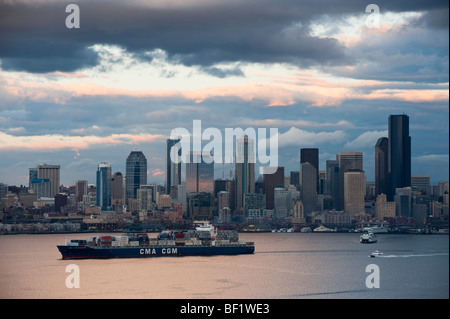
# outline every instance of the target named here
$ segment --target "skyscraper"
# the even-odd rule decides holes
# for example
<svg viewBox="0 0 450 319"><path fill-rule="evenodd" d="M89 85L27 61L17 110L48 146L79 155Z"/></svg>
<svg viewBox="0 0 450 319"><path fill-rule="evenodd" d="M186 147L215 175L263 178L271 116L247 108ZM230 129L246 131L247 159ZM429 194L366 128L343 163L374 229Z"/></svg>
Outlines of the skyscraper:
<svg viewBox="0 0 450 319"><path fill-rule="evenodd" d="M88 194L87 191L88 187L88 183L87 180L77 180L76 183L76 202L82 202L83 200L83 196Z"/></svg>
<svg viewBox="0 0 450 319"><path fill-rule="evenodd" d="M338 209L343 210L345 209L344 200L345 188L344 177L344 173L350 170L363 170L363 152L342 152L337 155L337 159L339 164L339 205Z"/></svg>
<svg viewBox="0 0 450 319"><path fill-rule="evenodd" d="M97 198L96 205L100 207L102 211L108 210L111 205L111 165L105 162L98 163L96 180L97 182Z"/></svg>
<svg viewBox="0 0 450 319"><path fill-rule="evenodd" d="M111 178L111 203L115 210L121 209L125 203L124 196L124 178L121 172L115 172Z"/></svg>
<svg viewBox="0 0 450 319"><path fill-rule="evenodd" d="M300 164L306 163L310 163L316 170L317 180L316 182L317 192L319 192L319 157L318 148L302 148L300 151Z"/></svg>
<svg viewBox="0 0 450 319"><path fill-rule="evenodd" d="M389 146L388 138L384 137L378 138L375 148L375 195L384 194L388 194L388 144Z"/></svg>
<svg viewBox="0 0 450 319"><path fill-rule="evenodd" d="M126 161L126 191L125 189L127 205L129 199L137 199L137 189L139 189L141 185L147 185L147 161L145 155L140 151L132 151L129 155Z"/></svg>
<svg viewBox="0 0 450 319"><path fill-rule="evenodd" d="M60 181L60 165L54 165L42 164L34 168L29 168L29 179L30 187L33 180L38 179L48 179L50 184L49 185L50 189L49 190L48 197L53 197L59 193Z"/></svg>
<svg viewBox="0 0 450 319"><path fill-rule="evenodd" d="M241 209L243 206L243 198L245 194L255 193L255 149L254 141L246 136L244 136L236 141L236 161L235 168L236 190L236 209Z"/></svg>
<svg viewBox="0 0 450 319"><path fill-rule="evenodd" d="M266 196L266 209L274 209L274 191L277 186L281 185L282 188L284 184L284 167L277 167L277 171L273 174L267 173L269 174L263 174L264 193ZM273 172L274 167L264 167L264 171Z"/></svg>
<svg viewBox="0 0 450 319"><path fill-rule="evenodd" d="M339 209L339 162L336 160L326 160L326 183L325 192L327 195L331 195L332 201L332 209Z"/></svg>
<svg viewBox="0 0 450 319"><path fill-rule="evenodd" d="M305 216L306 216L316 210L317 202L317 169L310 162L300 163L300 197L304 208L304 212Z"/></svg>
<svg viewBox="0 0 450 319"><path fill-rule="evenodd" d="M358 214L365 212L364 201L365 190L366 186L365 175L362 170L354 169L348 169L344 174L344 211L348 213L353 217Z"/></svg>
<svg viewBox="0 0 450 319"><path fill-rule="evenodd" d="M165 190L166 194L170 194L171 187L181 184L181 161L178 163L173 162L170 155L172 147L181 141L178 139L167 139L166 144L166 169L165 186ZM181 155L181 147L178 151L178 155Z"/></svg>
<svg viewBox="0 0 450 319"><path fill-rule="evenodd" d="M390 115L388 122L388 166L389 182L388 201L392 201L394 197L396 188L402 188L411 186L411 138L409 135L409 116L402 114L404 115Z"/></svg>
<svg viewBox="0 0 450 319"><path fill-rule="evenodd" d="M211 154L204 152L188 152L189 162L186 163L186 194L195 193L199 193L203 192L214 193L214 163L211 158Z"/></svg>

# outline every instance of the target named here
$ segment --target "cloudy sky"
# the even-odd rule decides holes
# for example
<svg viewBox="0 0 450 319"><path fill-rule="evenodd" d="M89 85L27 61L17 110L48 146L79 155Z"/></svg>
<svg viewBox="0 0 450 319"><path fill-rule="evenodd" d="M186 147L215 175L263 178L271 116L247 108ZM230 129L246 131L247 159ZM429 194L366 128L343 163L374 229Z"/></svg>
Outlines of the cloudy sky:
<svg viewBox="0 0 450 319"><path fill-rule="evenodd" d="M364 168L368 181L374 181L374 148L378 137L387 136L388 117L392 114L407 114L410 118L410 134L412 138L412 174L430 174L433 183L449 179L449 1L376 1L380 14L377 20L374 12L365 12L369 2L350 0L343 1L321 0L145 0L115 1L0 0L0 182L12 185L28 184L28 168L44 163L61 165L61 184L73 185L78 178L94 183L97 164L103 161L110 162L114 171L125 172L125 161L131 150L142 150L148 161L148 181L162 184L164 180L165 140L174 128L182 127L192 131L193 120L202 120L202 128L277 128L279 133L279 166L285 166L286 175L292 170L299 170L299 150L304 147L319 147L320 169L339 152L359 151L364 153ZM80 10L80 28L66 28L66 5L76 3ZM216 177L229 176L230 165L216 165Z"/></svg>

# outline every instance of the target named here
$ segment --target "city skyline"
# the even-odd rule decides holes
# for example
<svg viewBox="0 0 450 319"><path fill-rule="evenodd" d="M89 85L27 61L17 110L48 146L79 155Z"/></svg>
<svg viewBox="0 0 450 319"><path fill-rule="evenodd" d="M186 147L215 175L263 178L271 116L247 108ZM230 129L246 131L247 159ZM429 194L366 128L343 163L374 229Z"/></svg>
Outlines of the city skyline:
<svg viewBox="0 0 450 319"><path fill-rule="evenodd" d="M126 175L126 158L131 151L142 151L147 158L147 182L165 185L166 143L172 129L180 127L191 128L194 120L201 120L204 128L213 127L223 132L224 128L277 128L279 133L279 166L284 166L286 175L299 169L299 149L317 148L319 152L319 170L326 170L326 162L334 160L340 152L359 152L363 154L366 181L375 181L375 146L380 137L388 137L388 117L393 114L408 114L411 142L411 174L430 175L432 185L449 178L449 145L448 2L442 1L379 1L379 25L368 23L371 13L366 12L367 4L348 1L317 3L313 1L234 1L216 0L207 3L203 0L183 1L119 1L97 4L84 0L77 1L80 11L80 29L68 29L65 24L65 4L50 0L35 2L20 0L14 3L0 0L0 160L0 183L28 186L29 169L43 163L60 165L60 183L73 186L80 179L95 185L97 164L108 161L114 171ZM215 166L215 178L227 178L234 165ZM259 176L256 164L255 179Z"/></svg>

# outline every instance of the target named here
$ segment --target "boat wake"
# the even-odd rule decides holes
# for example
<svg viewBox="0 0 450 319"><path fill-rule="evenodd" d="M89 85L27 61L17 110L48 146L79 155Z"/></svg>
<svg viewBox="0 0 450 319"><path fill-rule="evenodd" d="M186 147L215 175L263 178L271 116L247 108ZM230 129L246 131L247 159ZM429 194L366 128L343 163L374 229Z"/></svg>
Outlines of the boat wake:
<svg viewBox="0 0 450 319"><path fill-rule="evenodd" d="M443 256L447 256L450 254L448 253L431 253L429 254L417 254L399 255L385 255L377 256L377 258L401 258L418 257L424 257Z"/></svg>

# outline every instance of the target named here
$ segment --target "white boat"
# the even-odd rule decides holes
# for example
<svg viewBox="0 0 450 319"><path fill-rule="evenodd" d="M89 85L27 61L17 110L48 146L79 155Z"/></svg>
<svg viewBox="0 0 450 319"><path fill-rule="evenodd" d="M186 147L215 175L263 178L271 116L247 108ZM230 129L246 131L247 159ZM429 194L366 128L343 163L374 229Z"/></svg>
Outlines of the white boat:
<svg viewBox="0 0 450 319"><path fill-rule="evenodd" d="M364 231L364 232L360 237L360 243L376 243L377 241L376 235L373 233L368 231Z"/></svg>
<svg viewBox="0 0 450 319"><path fill-rule="evenodd" d="M374 258L379 256L383 256L383 253L377 250L375 251L371 254L370 255L371 258Z"/></svg>
<svg viewBox="0 0 450 319"><path fill-rule="evenodd" d="M318 227L313 230L313 232L333 232L337 231L335 229L331 229L326 227L322 225Z"/></svg>
<svg viewBox="0 0 450 319"><path fill-rule="evenodd" d="M388 232L388 228L386 225L382 224L380 225L374 225L368 226L364 228L363 227L363 231L366 231L374 233L372 234L386 233Z"/></svg>
<svg viewBox="0 0 450 319"><path fill-rule="evenodd" d="M308 233L312 232L312 229L309 227L303 227L301 230L302 233Z"/></svg>

